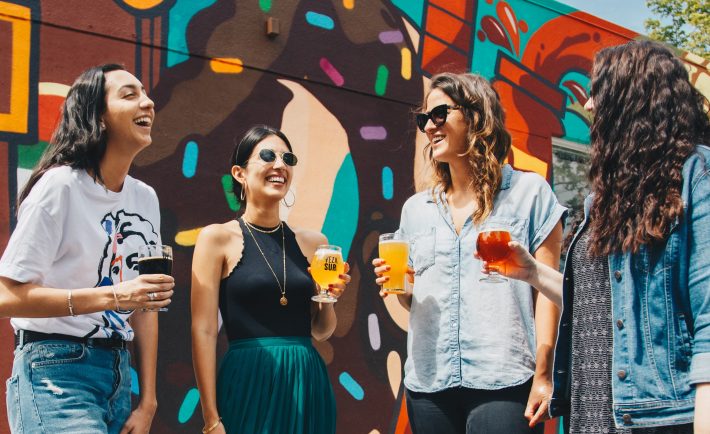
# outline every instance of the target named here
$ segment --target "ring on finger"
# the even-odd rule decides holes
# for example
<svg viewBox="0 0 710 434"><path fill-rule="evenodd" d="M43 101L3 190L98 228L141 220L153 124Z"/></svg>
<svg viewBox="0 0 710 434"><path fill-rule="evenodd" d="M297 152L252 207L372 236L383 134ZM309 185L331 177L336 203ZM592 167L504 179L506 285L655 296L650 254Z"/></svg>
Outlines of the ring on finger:
<svg viewBox="0 0 710 434"><path fill-rule="evenodd" d="M154 301L155 297L156 296L154 292L148 292L147 294L150 300L150 301Z"/></svg>

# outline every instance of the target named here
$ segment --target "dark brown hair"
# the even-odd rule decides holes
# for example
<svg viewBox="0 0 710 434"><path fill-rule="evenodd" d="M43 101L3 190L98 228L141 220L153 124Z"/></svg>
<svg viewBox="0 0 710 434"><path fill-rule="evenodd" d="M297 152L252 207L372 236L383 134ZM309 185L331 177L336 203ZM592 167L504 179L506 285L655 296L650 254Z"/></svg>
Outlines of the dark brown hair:
<svg viewBox="0 0 710 434"><path fill-rule="evenodd" d="M29 178L18 199L18 207L27 196L40 178L51 168L66 165L76 169L85 169L97 180L103 182L99 166L106 149L106 130L100 127L101 117L106 109L105 88L105 74L112 71L125 70L122 65L114 64L105 64L90 68L82 73L74 82L68 92L62 107L60 121L51 138L48 146Z"/></svg>
<svg viewBox="0 0 710 434"><path fill-rule="evenodd" d="M591 129L591 157L590 180L594 196L590 214L590 252L596 256L622 252L636 253L640 246L662 241L667 237L673 221L683 214L683 203L681 198L683 165L699 143L706 143L710 134L710 122L704 108L705 98L689 81L689 75L682 62L663 45L649 41L633 41L623 45L603 49L595 57L592 74L591 95L594 107L594 118Z"/></svg>

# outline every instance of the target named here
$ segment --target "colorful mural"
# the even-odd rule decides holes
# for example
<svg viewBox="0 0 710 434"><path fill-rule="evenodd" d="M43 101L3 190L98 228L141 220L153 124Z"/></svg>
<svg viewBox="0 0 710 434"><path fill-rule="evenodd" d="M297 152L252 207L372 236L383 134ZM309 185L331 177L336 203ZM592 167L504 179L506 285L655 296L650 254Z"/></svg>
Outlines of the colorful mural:
<svg viewBox="0 0 710 434"><path fill-rule="evenodd" d="M402 368L406 353L407 314L392 297L380 300L369 263L376 254L378 234L397 228L402 203L426 182L427 171L421 152L426 140L416 129L410 114L420 103L429 76L444 70L479 72L492 81L503 99L515 144L508 160L520 169L535 171L554 181L552 138L584 144L588 141L589 117L584 113L591 60L596 49L638 37L635 33L549 0L334 0L317 2L270 0L55 0L0 0L0 251L14 226L14 205L17 193L47 144L69 85L84 68L102 62L121 62L141 79L157 105L152 145L139 156L132 174L154 186L161 200L163 238L174 244L176 293L170 312L161 316L160 352L158 385L160 405L152 433L198 432L202 425L190 354L189 295L190 262L195 239L202 226L232 218L237 208L229 176L228 160L235 140L255 122L279 126L290 139L300 159L293 185L294 205L281 211L290 224L323 231L332 243L342 246L352 270L353 282L336 307L340 324L331 340L315 345L327 364L336 393L339 433L402 434L410 432L402 390ZM709 62L682 52L694 82L705 94L710 94ZM12 332L6 320L0 323L0 377L7 378L11 364ZM8 433L4 405L0 407L0 433ZM277 34L266 35L268 19L277 20ZM548 434L558 430L554 421L545 428Z"/></svg>

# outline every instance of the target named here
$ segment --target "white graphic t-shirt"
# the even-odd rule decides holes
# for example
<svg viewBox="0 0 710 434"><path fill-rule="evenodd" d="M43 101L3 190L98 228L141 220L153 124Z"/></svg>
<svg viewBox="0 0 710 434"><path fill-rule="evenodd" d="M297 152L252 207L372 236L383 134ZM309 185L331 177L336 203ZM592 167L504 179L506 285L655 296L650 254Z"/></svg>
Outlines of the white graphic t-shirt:
<svg viewBox="0 0 710 434"><path fill-rule="evenodd" d="M32 283L51 288L72 289L113 285L137 277L138 273L137 256L138 246L142 244L160 244L160 211L156 193L150 186L129 176L125 179L122 192L113 192L96 183L84 170L75 170L67 166L52 168L43 175L20 206L17 225L0 262L0 275L24 283ZM103 312L54 318L12 318L11 323L16 332L20 329L95 338L120 337L125 340L133 340L133 331L127 320L132 312L107 310Z"/></svg>

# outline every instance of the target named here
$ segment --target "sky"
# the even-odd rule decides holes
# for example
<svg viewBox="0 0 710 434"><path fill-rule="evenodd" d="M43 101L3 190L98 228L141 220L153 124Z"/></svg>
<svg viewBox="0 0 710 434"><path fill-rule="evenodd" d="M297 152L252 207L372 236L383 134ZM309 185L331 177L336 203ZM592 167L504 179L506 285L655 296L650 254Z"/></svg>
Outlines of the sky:
<svg viewBox="0 0 710 434"><path fill-rule="evenodd" d="M646 34L644 26L644 21L648 18L652 18L652 13L646 6L645 0L555 0L559 2L589 13L642 34Z"/></svg>

